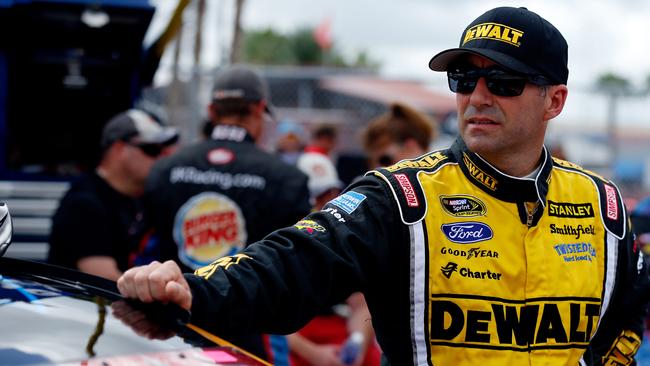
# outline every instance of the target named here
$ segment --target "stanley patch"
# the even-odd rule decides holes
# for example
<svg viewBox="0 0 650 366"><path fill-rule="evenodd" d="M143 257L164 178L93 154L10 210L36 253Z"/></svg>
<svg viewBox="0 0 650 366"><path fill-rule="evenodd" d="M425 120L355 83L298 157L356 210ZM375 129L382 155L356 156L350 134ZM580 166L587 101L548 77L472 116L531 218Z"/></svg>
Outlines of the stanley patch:
<svg viewBox="0 0 650 366"><path fill-rule="evenodd" d="M463 40L463 45L470 41L480 39L487 39L499 41L518 47L521 45L521 39L523 38L524 32L502 24L496 23L480 23L466 30Z"/></svg>
<svg viewBox="0 0 650 366"><path fill-rule="evenodd" d="M555 202L548 200L548 215L551 216L569 218L581 218L594 217L594 212L593 207L591 203L577 203Z"/></svg>

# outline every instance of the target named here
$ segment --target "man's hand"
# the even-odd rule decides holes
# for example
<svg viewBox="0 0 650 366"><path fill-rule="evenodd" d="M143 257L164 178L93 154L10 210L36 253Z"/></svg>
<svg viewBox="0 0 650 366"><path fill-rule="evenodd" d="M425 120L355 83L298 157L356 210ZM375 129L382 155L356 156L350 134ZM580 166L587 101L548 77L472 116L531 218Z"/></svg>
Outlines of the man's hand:
<svg viewBox="0 0 650 366"><path fill-rule="evenodd" d="M118 279L117 284L119 290L122 295L129 298L137 299L143 302L148 303L158 301L165 303L171 302L177 304L186 310L190 310L192 302L192 295L189 286L177 264L172 260L161 263L155 261L145 266L135 267L128 270Z"/></svg>

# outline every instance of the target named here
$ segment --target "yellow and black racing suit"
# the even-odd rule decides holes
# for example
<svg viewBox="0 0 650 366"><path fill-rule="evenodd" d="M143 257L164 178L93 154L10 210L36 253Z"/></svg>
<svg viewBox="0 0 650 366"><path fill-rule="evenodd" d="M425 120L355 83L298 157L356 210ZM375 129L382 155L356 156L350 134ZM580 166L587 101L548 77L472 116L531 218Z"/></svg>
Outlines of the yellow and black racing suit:
<svg viewBox="0 0 650 366"><path fill-rule="evenodd" d="M353 291L364 291L378 340L392 366L419 365L631 365L641 339L648 278L639 253L633 246L629 226L619 192L612 183L573 164L553 158L544 148L541 167L534 178L516 178L503 174L468 149L460 138L450 149L438 151L373 172L347 189L343 194L292 227L278 230L238 255L223 258L187 277L193 291L192 322L224 329L254 329L272 333L293 332L324 307L342 300Z"/></svg>

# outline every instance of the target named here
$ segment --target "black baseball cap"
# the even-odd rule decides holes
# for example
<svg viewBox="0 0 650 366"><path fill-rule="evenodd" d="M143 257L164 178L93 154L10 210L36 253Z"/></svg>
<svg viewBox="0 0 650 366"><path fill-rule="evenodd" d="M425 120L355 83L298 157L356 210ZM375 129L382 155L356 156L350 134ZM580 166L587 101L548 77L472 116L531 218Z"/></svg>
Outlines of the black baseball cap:
<svg viewBox="0 0 650 366"><path fill-rule="evenodd" d="M179 133L177 129L172 127L164 127L158 122L148 113L142 110L136 109L130 109L116 115L109 120L104 127L101 138L101 146L104 150L117 141L127 141L136 140L141 144L152 144L169 145L178 141Z"/></svg>
<svg viewBox="0 0 650 366"><path fill-rule="evenodd" d="M253 103L264 101L266 102L266 112L273 116L269 98L268 86L259 74L251 68L241 65L234 65L221 70L216 77L212 91L212 101L217 104L233 102L242 100Z"/></svg>
<svg viewBox="0 0 650 366"><path fill-rule="evenodd" d="M439 53L430 60L429 67L435 71L446 71L451 63L461 55L474 54L485 57L502 66L515 72L532 76L543 76L548 79L554 84L566 84L568 79L568 45L561 33L550 23L537 14L523 7L498 7L483 14L467 26L460 40L459 47L446 50Z"/></svg>

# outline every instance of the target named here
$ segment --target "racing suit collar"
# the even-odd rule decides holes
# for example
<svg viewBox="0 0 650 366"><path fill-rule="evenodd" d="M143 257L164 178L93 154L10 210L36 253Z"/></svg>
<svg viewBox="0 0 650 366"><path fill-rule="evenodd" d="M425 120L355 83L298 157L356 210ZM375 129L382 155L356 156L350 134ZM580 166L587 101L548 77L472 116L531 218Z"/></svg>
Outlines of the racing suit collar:
<svg viewBox="0 0 650 366"><path fill-rule="evenodd" d="M217 124L213 129L211 136L213 140L225 141L246 142L254 142L254 139L248 132L245 128L238 126Z"/></svg>
<svg viewBox="0 0 650 366"><path fill-rule="evenodd" d="M477 154L470 151L462 139L459 136L451 148L451 152L455 157L464 175L476 186L487 193L496 198L508 202L518 203L525 202L539 202L544 208L546 205L546 197L553 163L549 152L544 146L541 157L542 165L535 179L514 177L506 174L491 165Z"/></svg>

